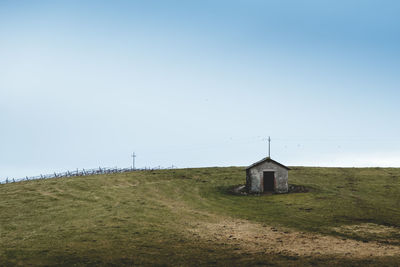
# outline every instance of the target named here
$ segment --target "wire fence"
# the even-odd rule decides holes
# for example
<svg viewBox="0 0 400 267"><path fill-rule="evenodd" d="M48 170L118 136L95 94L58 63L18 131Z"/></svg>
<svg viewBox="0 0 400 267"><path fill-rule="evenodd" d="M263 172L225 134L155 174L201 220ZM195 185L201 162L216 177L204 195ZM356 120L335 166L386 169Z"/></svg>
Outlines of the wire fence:
<svg viewBox="0 0 400 267"><path fill-rule="evenodd" d="M14 183L24 181L44 179L60 178L69 177L78 177L94 175L107 174L122 173L138 171L150 171L159 170L176 169L176 166L172 165L171 167L160 167L162 166L155 167L133 168L120 168L116 167L112 168L108 167L102 167L91 169L77 169L73 171L57 172L50 174L41 174L37 176L27 176L23 178L11 178L7 177L4 181L0 180L0 184Z"/></svg>

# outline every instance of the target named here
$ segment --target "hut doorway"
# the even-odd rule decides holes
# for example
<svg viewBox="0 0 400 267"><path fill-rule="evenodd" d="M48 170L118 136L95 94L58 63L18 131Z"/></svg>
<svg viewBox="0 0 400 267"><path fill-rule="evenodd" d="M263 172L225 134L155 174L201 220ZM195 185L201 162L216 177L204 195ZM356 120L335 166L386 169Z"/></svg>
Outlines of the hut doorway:
<svg viewBox="0 0 400 267"><path fill-rule="evenodd" d="M273 171L267 171L263 172L263 186L264 192L273 191L274 191L275 176Z"/></svg>

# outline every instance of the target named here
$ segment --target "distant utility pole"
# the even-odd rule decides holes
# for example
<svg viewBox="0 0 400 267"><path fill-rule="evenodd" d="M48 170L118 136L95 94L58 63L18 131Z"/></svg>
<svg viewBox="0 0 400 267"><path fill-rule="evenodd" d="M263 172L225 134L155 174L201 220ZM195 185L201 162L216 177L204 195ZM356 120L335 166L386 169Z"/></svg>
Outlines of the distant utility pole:
<svg viewBox="0 0 400 267"><path fill-rule="evenodd" d="M268 140L268 156L270 159L270 147L271 139L269 135Z"/></svg>
<svg viewBox="0 0 400 267"><path fill-rule="evenodd" d="M134 151L131 156L132 157L132 161L133 165L132 163L132 169L135 169L135 159L136 155Z"/></svg>

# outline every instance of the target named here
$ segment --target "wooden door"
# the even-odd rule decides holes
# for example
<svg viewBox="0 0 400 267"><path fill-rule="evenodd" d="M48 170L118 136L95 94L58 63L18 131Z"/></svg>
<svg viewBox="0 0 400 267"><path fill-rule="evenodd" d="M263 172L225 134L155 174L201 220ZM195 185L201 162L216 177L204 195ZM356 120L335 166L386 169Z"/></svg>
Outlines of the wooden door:
<svg viewBox="0 0 400 267"><path fill-rule="evenodd" d="M263 173L263 180L264 192L273 191L274 191L275 176L273 171L268 171Z"/></svg>

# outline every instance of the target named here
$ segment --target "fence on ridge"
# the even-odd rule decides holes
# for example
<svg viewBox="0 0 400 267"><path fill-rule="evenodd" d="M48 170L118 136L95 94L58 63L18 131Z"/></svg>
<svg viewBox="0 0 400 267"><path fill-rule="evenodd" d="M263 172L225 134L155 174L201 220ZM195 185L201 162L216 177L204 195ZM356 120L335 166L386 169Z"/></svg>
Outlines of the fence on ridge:
<svg viewBox="0 0 400 267"><path fill-rule="evenodd" d="M44 179L58 178L67 177L77 177L93 175L106 174L121 173L137 171L150 171L166 169L176 169L176 166L172 165L171 167L162 167L160 166L156 167L134 168L136 169L130 168L120 168L116 167L112 168L106 167L102 167L91 169L77 169L73 171L58 172L60 173L55 172L51 174L41 174L37 176L27 176L23 178L11 178L7 177L6 179L2 181L0 179L0 184L12 183L17 182L33 180Z"/></svg>

